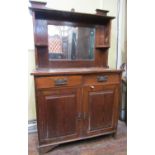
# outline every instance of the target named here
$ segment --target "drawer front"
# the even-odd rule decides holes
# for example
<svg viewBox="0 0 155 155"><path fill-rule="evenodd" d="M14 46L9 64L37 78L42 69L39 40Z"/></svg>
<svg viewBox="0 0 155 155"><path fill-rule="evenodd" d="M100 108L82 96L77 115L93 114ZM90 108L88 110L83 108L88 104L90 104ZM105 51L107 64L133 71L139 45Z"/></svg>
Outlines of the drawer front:
<svg viewBox="0 0 155 155"><path fill-rule="evenodd" d="M119 75L107 74L97 74L93 75L88 75L84 76L84 84L87 85L97 84L112 83L119 83L120 81L120 76Z"/></svg>
<svg viewBox="0 0 155 155"><path fill-rule="evenodd" d="M36 78L36 87L39 88L47 88L56 87L69 86L73 86L80 85L82 81L82 77L80 76L53 76L51 77L42 77Z"/></svg>

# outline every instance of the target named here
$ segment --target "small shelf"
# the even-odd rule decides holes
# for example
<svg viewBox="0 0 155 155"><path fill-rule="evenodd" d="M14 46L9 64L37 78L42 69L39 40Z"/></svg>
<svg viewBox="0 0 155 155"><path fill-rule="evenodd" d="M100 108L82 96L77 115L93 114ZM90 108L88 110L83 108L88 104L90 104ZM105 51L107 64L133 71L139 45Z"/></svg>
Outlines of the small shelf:
<svg viewBox="0 0 155 155"><path fill-rule="evenodd" d="M95 48L99 49L110 48L110 46L108 45L96 45Z"/></svg>
<svg viewBox="0 0 155 155"><path fill-rule="evenodd" d="M105 16L103 16L95 14L81 13L77 12L65 11L51 9L46 7L42 8L36 7L29 7L30 10L34 12L35 12L35 17L36 19L53 20L53 19L58 20L69 21L73 22L77 21L75 22L80 22L88 24L88 23L90 24L94 24L92 25L96 24L103 25L108 22L115 18L116 17L110 16L103 15Z"/></svg>

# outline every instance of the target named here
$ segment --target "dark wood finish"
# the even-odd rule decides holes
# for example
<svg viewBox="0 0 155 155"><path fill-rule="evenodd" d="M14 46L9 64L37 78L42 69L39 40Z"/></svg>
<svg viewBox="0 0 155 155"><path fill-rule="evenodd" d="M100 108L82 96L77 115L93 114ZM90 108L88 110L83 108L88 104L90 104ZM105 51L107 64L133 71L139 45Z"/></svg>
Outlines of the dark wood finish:
<svg viewBox="0 0 155 155"><path fill-rule="evenodd" d="M48 34L47 25L47 21L45 20L36 20L35 25L35 33L34 31L35 35L35 45L38 46L48 46Z"/></svg>
<svg viewBox="0 0 155 155"><path fill-rule="evenodd" d="M111 26L111 22L109 22L106 24L101 26L97 26L96 29L96 46L94 47L98 48L102 48L100 47L104 48L106 47L106 48L110 47L110 34Z"/></svg>
<svg viewBox="0 0 155 155"><path fill-rule="evenodd" d="M52 24L53 23L59 25L65 24L74 25L78 25L94 27L94 25L75 23L74 21L74 23L58 21L56 22L55 20L51 22L44 20L37 19L35 23L35 41L37 56L38 59L37 64L38 62L37 66L40 68L61 68L80 67L103 67L107 67L108 61L107 63L108 57L108 49L110 46L110 36L111 22L109 21L105 24L101 26L102 25L97 25L96 28L96 39L94 53L95 57L94 60L87 60L83 61L79 60L74 61L68 60L63 61L61 60L49 60L48 57L48 42L47 27L47 23L50 24L48 23Z"/></svg>
<svg viewBox="0 0 155 155"><path fill-rule="evenodd" d="M65 26L63 25L75 27L79 26L80 27L84 27L95 28L96 25L94 24L85 23L75 22L67 21L53 20L47 20L47 24L50 25L60 25Z"/></svg>
<svg viewBox="0 0 155 155"><path fill-rule="evenodd" d="M39 3L38 3L37 7L30 7L30 11L31 10L33 14L34 30L34 38L36 54L36 64L37 68L57 68L84 67L107 67L108 49L110 46L110 30L111 20L115 17L96 15L94 14L78 13L66 11L51 10L51 9L44 7ZM48 55L48 42L47 25L52 25L50 24L59 25L78 26L87 27L95 27L96 31L96 42L94 52L94 60L87 60L83 61L79 60L74 61L68 60L63 61L61 60L49 60ZM40 7L39 9L39 5L41 5Z"/></svg>
<svg viewBox="0 0 155 155"><path fill-rule="evenodd" d="M39 47L36 46L35 50L36 49L37 49L37 53L36 51L37 57L37 63L38 61L37 67L44 67L48 66L49 62L47 61L48 59L48 53L43 51L47 51L48 50L47 46L43 46Z"/></svg>
<svg viewBox="0 0 155 155"><path fill-rule="evenodd" d="M68 68L64 69L60 68L55 69L43 68L38 69L31 73L33 75L36 77L39 76L51 76L55 75L53 76L58 75L80 75L100 73L113 74L111 75L115 74L118 75L116 74L121 74L122 72L122 70L117 70L106 68L100 67L98 68L94 67L91 67L87 68Z"/></svg>
<svg viewBox="0 0 155 155"><path fill-rule="evenodd" d="M54 87L57 88L55 87L66 86L77 86L81 84L82 82L82 77L80 76L56 76L52 77L40 77L36 79L37 87L37 89L46 88L50 88ZM57 84L56 82L61 80L65 80L65 83L61 84L62 83L58 84L60 83Z"/></svg>
<svg viewBox="0 0 155 155"><path fill-rule="evenodd" d="M85 131L87 136L92 135L96 135L104 132L105 131L116 129L114 128L115 110L115 109L118 105L118 97L117 99L118 94L117 85L92 85L84 88L84 101L85 105L84 103L85 118Z"/></svg>
<svg viewBox="0 0 155 155"><path fill-rule="evenodd" d="M107 72L95 74L93 73L77 75L75 76L71 75L59 76L50 75L48 74L47 78L45 75L39 76L35 76L35 82L37 101L37 116L38 128L39 142L40 146L48 145L49 146L57 145L62 143L67 142L89 138L110 133L115 133L116 131L118 117L119 107L119 98L120 88L121 72ZM56 87L54 83L55 79L64 79L63 78L68 79L67 85L62 85ZM107 77L106 81L98 81L98 77L102 76L101 77L105 76Z"/></svg>
<svg viewBox="0 0 155 155"><path fill-rule="evenodd" d="M46 8L30 7L28 8L36 13L35 16L36 19L54 20L66 21L77 22L92 24L104 24L110 20L115 18L116 17L108 16L102 16L93 14L79 13L77 12L63 11Z"/></svg>
<svg viewBox="0 0 155 155"><path fill-rule="evenodd" d="M96 9L96 14L99 15L106 16L109 11L107 10Z"/></svg>
<svg viewBox="0 0 155 155"><path fill-rule="evenodd" d="M84 84L87 85L91 85L98 84L96 85L106 84L110 84L115 83L115 84L120 82L120 75L118 74L114 74L114 75L107 73L103 73L105 74L98 74L88 75L84 76ZM100 81L97 79L101 76L106 76L107 78L107 80Z"/></svg>
<svg viewBox="0 0 155 155"><path fill-rule="evenodd" d="M112 17L106 15L107 11L97 9L97 15L54 10L43 7L46 5L38 3L29 8L32 12L34 27L34 34L36 65L36 70L32 74L34 77L35 83L36 99L37 121L38 130L39 148L40 152L44 153L60 144L94 137L109 134L115 134L117 130L117 124L118 120L121 86L121 76L122 70L109 69L108 64L108 50L110 46L110 34ZM55 60L50 61L48 57L48 39L47 26L51 24L60 25L80 26L89 27L94 27L96 31L95 36L95 48L94 53L95 57L94 60L89 60L85 61Z"/></svg>
<svg viewBox="0 0 155 155"><path fill-rule="evenodd" d="M45 5L48 3L46 2L39 2L38 0L38 2L34 0L35 1L31 0L30 0L31 4L31 6L37 8L37 7L40 8L45 8Z"/></svg>
<svg viewBox="0 0 155 155"><path fill-rule="evenodd" d="M79 134L79 122L80 104L81 104L80 100L81 98L80 89L76 88L67 88L69 89L63 88L58 89L42 90L41 90L37 92L38 100L38 123L39 129L38 133L39 133L40 144L43 144L50 141L50 142L55 141L60 141L64 139L69 139L76 138Z"/></svg>

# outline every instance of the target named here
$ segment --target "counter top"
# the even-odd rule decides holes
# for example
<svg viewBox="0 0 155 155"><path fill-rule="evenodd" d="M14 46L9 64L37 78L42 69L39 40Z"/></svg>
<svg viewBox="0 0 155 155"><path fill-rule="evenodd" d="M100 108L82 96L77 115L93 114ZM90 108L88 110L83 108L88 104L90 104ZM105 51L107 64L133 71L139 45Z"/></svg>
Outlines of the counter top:
<svg viewBox="0 0 155 155"><path fill-rule="evenodd" d="M99 67L92 67L88 68L61 68L49 69L45 68L47 69L43 68L37 69L31 73L31 75L38 76L43 76L58 75L76 75L85 74L100 73L122 73L122 70L111 69L107 68Z"/></svg>

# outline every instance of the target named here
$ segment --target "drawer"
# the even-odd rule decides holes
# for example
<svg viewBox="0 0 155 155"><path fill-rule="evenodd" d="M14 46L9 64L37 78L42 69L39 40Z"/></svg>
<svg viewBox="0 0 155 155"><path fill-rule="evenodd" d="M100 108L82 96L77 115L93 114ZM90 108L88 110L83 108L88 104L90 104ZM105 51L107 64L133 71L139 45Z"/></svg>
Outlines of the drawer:
<svg viewBox="0 0 155 155"><path fill-rule="evenodd" d="M120 75L116 74L118 75L108 74L96 74L94 75L88 75L84 76L84 84L86 85L97 84L112 83L119 83L120 81Z"/></svg>
<svg viewBox="0 0 155 155"><path fill-rule="evenodd" d="M80 76L53 76L51 77L40 77L36 78L36 87L39 88L47 88L56 87L69 86L73 86L80 85L82 81L82 77Z"/></svg>

